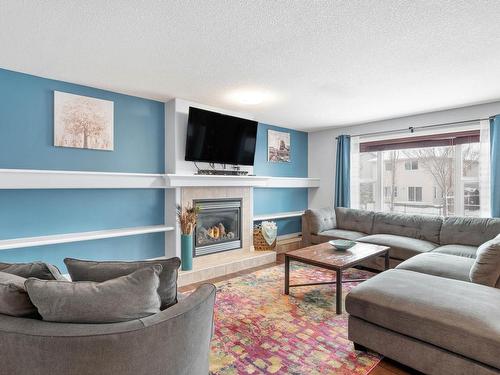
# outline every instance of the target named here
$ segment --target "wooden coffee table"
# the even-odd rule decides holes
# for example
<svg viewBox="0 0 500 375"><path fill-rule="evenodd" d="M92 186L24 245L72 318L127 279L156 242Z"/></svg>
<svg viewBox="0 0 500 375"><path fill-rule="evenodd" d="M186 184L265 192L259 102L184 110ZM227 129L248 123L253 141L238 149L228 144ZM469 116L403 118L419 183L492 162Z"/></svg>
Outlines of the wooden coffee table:
<svg viewBox="0 0 500 375"><path fill-rule="evenodd" d="M385 255L385 269L389 269L389 247L357 242L355 246L343 251L337 250L327 242L321 244L315 245L289 252L285 254L285 294L288 295L290 287L297 287L315 285L336 284L336 314L342 314L342 283L355 282L363 281L367 279L342 279L342 271L358 264L368 259L382 255ZM314 283L290 285L290 262L291 260L331 270L336 272L336 280L332 282L318 282Z"/></svg>

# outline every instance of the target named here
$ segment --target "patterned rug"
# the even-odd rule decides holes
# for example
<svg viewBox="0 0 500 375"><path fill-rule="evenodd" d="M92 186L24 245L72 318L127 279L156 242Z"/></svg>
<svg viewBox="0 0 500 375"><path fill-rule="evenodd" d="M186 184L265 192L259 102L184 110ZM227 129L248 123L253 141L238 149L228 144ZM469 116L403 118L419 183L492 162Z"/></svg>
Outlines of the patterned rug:
<svg viewBox="0 0 500 375"><path fill-rule="evenodd" d="M261 374L305 374L309 375L342 374L366 374L381 360L377 356L355 351L352 344L347 338L347 314L335 315L335 285L328 285L291 288L289 297L283 294L284 280L284 265L279 265L216 284L218 291L215 310L215 334L212 344L210 370L212 375ZM291 284L318 281L330 281L336 279L333 272L312 267L292 264ZM368 272L349 268L345 273L345 278L361 278L373 276ZM343 285L344 297L357 283L348 283Z"/></svg>

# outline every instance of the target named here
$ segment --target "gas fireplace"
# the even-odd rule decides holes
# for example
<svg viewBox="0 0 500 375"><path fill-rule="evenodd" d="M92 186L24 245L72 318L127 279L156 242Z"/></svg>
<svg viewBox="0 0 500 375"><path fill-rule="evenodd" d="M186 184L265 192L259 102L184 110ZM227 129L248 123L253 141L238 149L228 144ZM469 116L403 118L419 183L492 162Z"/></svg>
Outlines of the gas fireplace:
<svg viewBox="0 0 500 375"><path fill-rule="evenodd" d="M237 249L242 247L241 231L241 216L242 200L231 198L229 199L220 199L194 200L193 205L199 209L197 224L195 230L195 237L193 253L195 257L223 251Z"/></svg>

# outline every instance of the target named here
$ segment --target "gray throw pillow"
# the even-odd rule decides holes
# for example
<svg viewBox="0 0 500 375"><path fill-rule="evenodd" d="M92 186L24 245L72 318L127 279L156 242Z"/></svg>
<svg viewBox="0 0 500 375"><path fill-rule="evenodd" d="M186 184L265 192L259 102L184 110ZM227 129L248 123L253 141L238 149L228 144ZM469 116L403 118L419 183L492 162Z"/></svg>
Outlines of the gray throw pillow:
<svg viewBox="0 0 500 375"><path fill-rule="evenodd" d="M42 262L32 262L30 263L0 263L0 271L19 276L25 278L33 277L45 280L65 280L58 268L50 264Z"/></svg>
<svg viewBox="0 0 500 375"><path fill-rule="evenodd" d="M37 308L44 321L74 323L110 323L127 321L146 317L160 312L160 299L157 291L159 283L159 275L162 269L162 265L154 265L136 271L128 275L99 283L86 281L78 282L51 280L43 280L32 278L26 280L25 287L32 302Z"/></svg>
<svg viewBox="0 0 500 375"><path fill-rule="evenodd" d="M493 239L486 242L479 247L476 254L476 259L470 271L470 278L472 282L489 286L500 288L500 234Z"/></svg>
<svg viewBox="0 0 500 375"><path fill-rule="evenodd" d="M0 272L0 314L3 314L18 317L36 316L37 311L36 307L31 302L25 288L24 283L26 279L22 277L4 272Z"/></svg>
<svg viewBox="0 0 500 375"><path fill-rule="evenodd" d="M157 264L161 265L163 269L160 275L160 284L158 291L162 302L161 309L165 309L177 303L177 286L178 270L181 263L179 258L162 259L146 261L134 261L130 262L122 261L91 261L66 258L64 262L73 281L93 281L100 282L130 274L138 269Z"/></svg>

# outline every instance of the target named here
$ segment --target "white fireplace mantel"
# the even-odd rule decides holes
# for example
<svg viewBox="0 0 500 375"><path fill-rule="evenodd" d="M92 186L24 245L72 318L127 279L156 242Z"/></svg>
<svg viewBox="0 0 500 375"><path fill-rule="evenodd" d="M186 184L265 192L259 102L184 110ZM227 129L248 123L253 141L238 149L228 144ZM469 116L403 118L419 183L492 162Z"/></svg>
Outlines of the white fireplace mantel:
<svg viewBox="0 0 500 375"><path fill-rule="evenodd" d="M319 178L276 177L262 176L248 176L204 175L182 174L165 174L166 186L171 188L184 187L262 187L285 188L318 188L320 182Z"/></svg>

